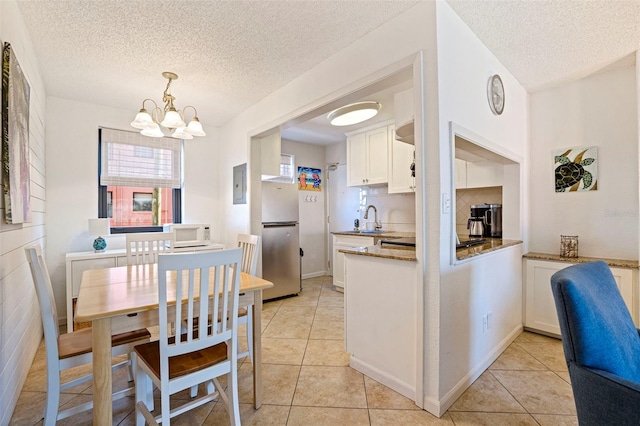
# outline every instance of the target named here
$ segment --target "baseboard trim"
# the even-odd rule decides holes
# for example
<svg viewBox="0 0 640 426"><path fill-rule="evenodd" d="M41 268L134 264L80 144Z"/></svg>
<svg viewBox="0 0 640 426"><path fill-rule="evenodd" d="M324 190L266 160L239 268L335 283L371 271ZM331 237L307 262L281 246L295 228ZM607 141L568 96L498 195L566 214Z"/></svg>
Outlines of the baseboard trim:
<svg viewBox="0 0 640 426"><path fill-rule="evenodd" d="M350 367L379 382L410 399L415 401L416 399L415 387L392 376L356 358L352 355L350 358Z"/></svg>
<svg viewBox="0 0 640 426"><path fill-rule="evenodd" d="M431 399L425 397L425 409L440 418L448 409L466 390L504 351L516 338L522 331L524 327L520 324L511 332L489 353L482 360L476 367L466 375L439 401Z"/></svg>
<svg viewBox="0 0 640 426"><path fill-rule="evenodd" d="M302 275L302 279L306 279L324 276L327 275L326 272L327 271L317 271L319 272L315 272L304 274Z"/></svg>

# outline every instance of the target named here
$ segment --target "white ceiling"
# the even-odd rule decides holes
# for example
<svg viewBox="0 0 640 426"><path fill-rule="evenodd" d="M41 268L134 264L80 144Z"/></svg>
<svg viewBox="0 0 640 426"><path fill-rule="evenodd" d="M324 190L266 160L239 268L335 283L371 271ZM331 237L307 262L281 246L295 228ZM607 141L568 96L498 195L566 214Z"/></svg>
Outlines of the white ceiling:
<svg viewBox="0 0 640 426"><path fill-rule="evenodd" d="M313 67L362 36L411 7L417 1L271 1L237 0L229 1L161 0L18 0L18 5L37 53L41 72L49 95L123 108L137 111L145 97L160 102L167 81L161 75L163 71L174 71L180 78L170 86L179 109L188 104L196 107L202 123L218 126Z"/></svg>
<svg viewBox="0 0 640 426"><path fill-rule="evenodd" d="M625 57L640 48L640 0L447 0L454 10L486 46L530 93L569 81L576 80L624 59L618 65L627 65L634 62Z"/></svg>
<svg viewBox="0 0 640 426"><path fill-rule="evenodd" d="M193 104L205 125L221 125L242 111L372 30L416 4L416 0L380 0L266 1L244 0L222 1L171 0L16 0L39 58L40 69L49 95L137 111L145 97L160 102L166 82L160 73L173 70L180 78L171 85L178 109ZM489 49L530 92L579 78L608 66L633 63L631 53L638 49L640 40L640 0L483 0L447 0L452 7ZM329 129L321 117L285 130L292 138L332 143L347 129ZM377 94L387 105L393 93L383 91Z"/></svg>

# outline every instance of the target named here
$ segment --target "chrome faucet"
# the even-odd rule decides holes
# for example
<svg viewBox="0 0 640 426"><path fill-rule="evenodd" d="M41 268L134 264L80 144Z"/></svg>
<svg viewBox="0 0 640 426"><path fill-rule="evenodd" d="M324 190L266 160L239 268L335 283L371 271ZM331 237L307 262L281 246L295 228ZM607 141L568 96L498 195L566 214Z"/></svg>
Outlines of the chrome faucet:
<svg viewBox="0 0 640 426"><path fill-rule="evenodd" d="M368 220L368 213L370 208L373 208L374 212L374 218L375 230L379 230L382 229L382 225L378 220L377 212L377 208L373 205L370 205L366 207L365 213L363 218Z"/></svg>

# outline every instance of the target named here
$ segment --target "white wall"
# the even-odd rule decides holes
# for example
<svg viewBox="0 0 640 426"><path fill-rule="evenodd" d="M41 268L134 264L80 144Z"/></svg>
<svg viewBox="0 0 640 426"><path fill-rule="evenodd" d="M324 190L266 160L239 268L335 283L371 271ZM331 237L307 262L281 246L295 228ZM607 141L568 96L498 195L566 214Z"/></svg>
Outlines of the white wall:
<svg viewBox="0 0 640 426"><path fill-rule="evenodd" d="M638 260L638 243L635 237L638 233L638 149L636 87L635 66L594 75L570 84L531 95L531 228L530 251L560 254L560 235L579 235L579 255L584 256ZM578 146L598 146L598 189L594 191L566 193L554 193L554 150Z"/></svg>
<svg viewBox="0 0 640 426"><path fill-rule="evenodd" d="M411 9L372 31L296 79L249 108L221 128L220 139L225 142L221 147L219 166L222 170L247 161L249 157L250 137L265 131L373 83L390 74L414 63L416 56L424 54L425 68L418 71L418 77L426 82L427 87L420 97L426 99L427 109L418 104L417 129L419 135L428 135L427 145L438 140L435 23L436 2L420 2ZM440 251L439 242L426 251L422 240L427 237L422 227L433 219L422 213L428 197L431 207L439 199L438 168L430 172L422 162L427 155L422 155L422 147L416 146L416 155L418 159L416 180L419 189L428 193L430 188L435 188L435 193L429 196L416 193L416 217L422 218L416 225L416 233L421 244L418 248L417 282L420 307L425 293L420 285L424 272L430 274L427 286L432 289L440 287L438 257L431 260L432 251ZM225 200L231 200L231 178L223 172L220 210L224 211L223 220L226 228L225 241L232 241L237 233L251 231L250 216L252 205L233 205ZM438 364L437 341L429 341L424 344L428 351L425 364L430 370L426 381L438 383ZM431 399L437 398L437 388L431 387L425 391ZM424 185L423 172L431 173L429 188ZM423 325L437 331L437 323L427 324L431 317ZM439 239L437 229L435 233L429 232L428 238ZM418 401L422 400L421 382L418 386ZM334 162L333 150L327 156L328 162ZM423 326L422 322L416 326L420 334ZM417 358L422 360L422 344ZM424 339L433 339L435 334L431 333ZM422 365L416 370L422 374ZM437 162L437 156L431 159ZM426 297L431 297L431 290Z"/></svg>
<svg viewBox="0 0 640 426"><path fill-rule="evenodd" d="M425 47L424 41L433 30L425 27L425 17L430 15L434 6L429 3L421 3L393 20L384 24L318 65L311 70L265 98L242 113L221 128L221 138L224 142L221 147L219 166L224 169L247 161L250 136L269 129L338 98L359 87L358 82L378 72L393 64L412 56ZM233 241L237 232L249 232L249 219L250 205L232 205L223 200L231 199L231 187L230 178L223 174L222 197L226 232L225 241ZM344 90L351 85L350 89Z"/></svg>
<svg viewBox="0 0 640 426"><path fill-rule="evenodd" d="M439 323L439 380L436 400L426 402L434 405L434 411L443 412L490 363L499 353L499 349L522 328L522 297L521 246L492 253L459 265L452 265L450 257L452 222L451 214L442 214L437 204L440 226L439 241L429 240L440 245L440 280L439 297L426 308L435 312L425 321ZM452 156L450 145L449 123L453 122L489 141L497 148L525 159L528 149L528 96L525 90L468 28L445 2L437 2L438 49L439 157L428 159L427 168L440 168L439 192L452 194ZM486 88L489 77L497 73L502 77L506 95L504 113L499 116L493 115L487 102ZM495 327L482 334L482 316L493 311ZM527 183L520 178L520 199L525 201ZM524 225L526 219L523 215L520 220L525 238ZM526 162L520 168L523 177Z"/></svg>
<svg viewBox="0 0 640 426"><path fill-rule="evenodd" d="M47 233L48 237L47 259L56 298L58 312L63 316L65 311L65 253L92 250L93 237L88 236L88 219L98 217L98 130L100 126L133 131L129 124L136 112L49 96L46 121L47 171L46 177L48 194L47 215ZM215 165L218 147L217 129L203 123L207 136L184 141L184 160L183 223L208 223L212 224L212 240L219 240L222 231L216 202L219 191L219 170ZM109 249L124 248L124 235L112 235L106 238ZM231 179L232 167L228 171ZM68 126L71 121L75 126Z"/></svg>
<svg viewBox="0 0 640 426"><path fill-rule="evenodd" d="M322 191L298 191L299 201L300 245L304 252L302 260L302 279L325 275L327 271L327 253L326 244L327 240L326 205L326 172L325 147L283 139L281 147L282 153L295 155L295 173L297 177L297 167L301 166L306 167L318 168L322 170ZM314 197L315 201L304 201L308 197Z"/></svg>
<svg viewBox="0 0 640 426"><path fill-rule="evenodd" d="M39 312L39 305L23 247L34 242L46 245L45 236L47 186L45 178L45 153L44 128L46 104L46 94L43 82L38 68L37 59L15 2L3 0L0 4L0 41L10 43L23 72L30 86L29 127L31 195L30 206L32 213L32 223L9 225L4 222L4 203L0 198L0 424L8 424L34 356L42 337L41 318Z"/></svg>

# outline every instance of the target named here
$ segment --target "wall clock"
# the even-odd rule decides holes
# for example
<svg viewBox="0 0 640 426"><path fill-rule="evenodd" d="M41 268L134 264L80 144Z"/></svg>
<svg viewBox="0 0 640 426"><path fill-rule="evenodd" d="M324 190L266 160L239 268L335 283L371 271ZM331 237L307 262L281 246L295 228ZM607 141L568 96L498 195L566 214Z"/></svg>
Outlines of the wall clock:
<svg viewBox="0 0 640 426"><path fill-rule="evenodd" d="M497 74L490 77L488 84L487 92L489 105L492 112L496 115L501 115L504 109L505 99L504 89L502 81L499 75Z"/></svg>

